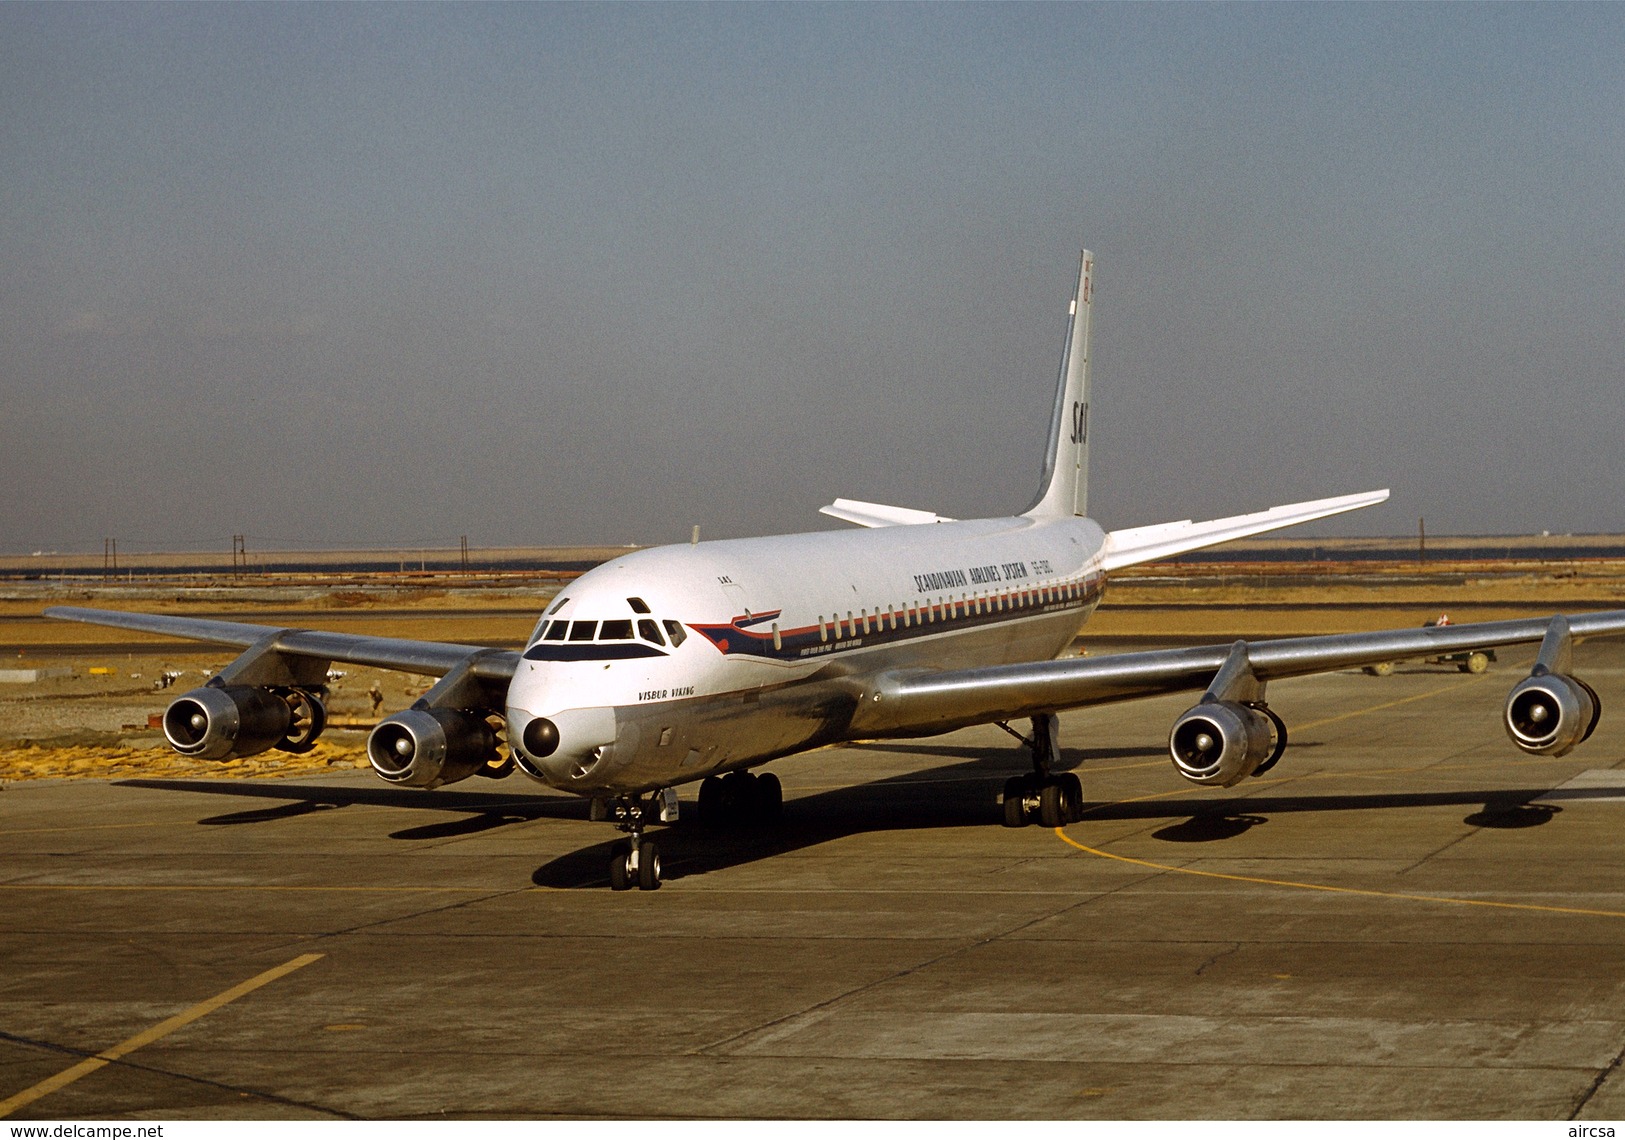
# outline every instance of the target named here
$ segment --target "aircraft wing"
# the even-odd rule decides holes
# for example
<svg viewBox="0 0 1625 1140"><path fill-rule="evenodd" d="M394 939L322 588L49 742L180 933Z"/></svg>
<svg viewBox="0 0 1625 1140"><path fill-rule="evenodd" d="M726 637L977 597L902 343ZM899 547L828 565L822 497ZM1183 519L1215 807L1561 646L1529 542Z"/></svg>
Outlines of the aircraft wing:
<svg viewBox="0 0 1625 1140"><path fill-rule="evenodd" d="M1240 645L1255 677L1262 682L1413 658L1510 645L1541 643L1557 620L1566 620L1573 639L1625 632L1625 610L1570 615L1563 619L1543 618L1256 641L944 671L894 670L870 679L853 722L854 735L903 736L937 733L961 727L1175 692L1205 690Z"/></svg>
<svg viewBox="0 0 1625 1140"><path fill-rule="evenodd" d="M444 676L468 661L473 675L483 680L504 681L511 679L520 657L513 651L470 645L368 636L176 616L154 615L74 607L49 607L43 613L48 617L113 627L239 648L262 647L288 656L403 671L428 676Z"/></svg>
<svg viewBox="0 0 1625 1140"><path fill-rule="evenodd" d="M1259 512L1198 523L1188 520L1113 531L1107 534L1104 568L1109 571L1381 503L1389 497L1389 490L1376 491L1273 507Z"/></svg>

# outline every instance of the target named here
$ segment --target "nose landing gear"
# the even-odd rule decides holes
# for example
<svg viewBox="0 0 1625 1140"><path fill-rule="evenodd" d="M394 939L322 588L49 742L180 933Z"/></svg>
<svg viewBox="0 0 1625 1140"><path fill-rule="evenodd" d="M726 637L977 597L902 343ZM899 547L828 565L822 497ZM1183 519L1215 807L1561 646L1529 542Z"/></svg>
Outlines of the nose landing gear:
<svg viewBox="0 0 1625 1140"><path fill-rule="evenodd" d="M661 818L662 793L656 793L646 801L636 796L620 796L612 803L611 812L618 829L628 834L628 838L617 842L612 847L609 874L612 889L618 891L628 890L635 885L642 890L657 890L662 882L659 850L654 843L643 838L645 821Z"/></svg>

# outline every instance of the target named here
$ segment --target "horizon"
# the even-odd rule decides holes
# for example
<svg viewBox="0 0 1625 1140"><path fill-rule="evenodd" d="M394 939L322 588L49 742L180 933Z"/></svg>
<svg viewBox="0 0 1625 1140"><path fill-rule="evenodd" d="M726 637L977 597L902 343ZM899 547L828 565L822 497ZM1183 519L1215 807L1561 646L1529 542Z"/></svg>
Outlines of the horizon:
<svg viewBox="0 0 1625 1140"><path fill-rule="evenodd" d="M834 528L817 507L843 496L971 519L1020 509L1038 484L1078 249L1096 253L1090 513L1109 529L1217 517L1387 485L1391 503L1303 533L1402 533L1420 515L1441 533L1625 532L1617 421L1625 347L1625 85L1625 7L1617 5L78 5L0 4L0 193L8 220L0 246L0 544L21 549L86 549L111 536L132 549L207 549L234 536L294 547L673 541Z"/></svg>

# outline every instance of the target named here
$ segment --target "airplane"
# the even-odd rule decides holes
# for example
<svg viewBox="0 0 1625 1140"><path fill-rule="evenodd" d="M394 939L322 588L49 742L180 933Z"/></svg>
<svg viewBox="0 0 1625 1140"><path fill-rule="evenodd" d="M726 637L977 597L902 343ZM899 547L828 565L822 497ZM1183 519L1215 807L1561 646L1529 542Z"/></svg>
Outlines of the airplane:
<svg viewBox="0 0 1625 1140"><path fill-rule="evenodd" d="M240 648L244 652L202 687L176 697L162 717L166 740L180 754L221 761L273 749L307 752L325 727L326 673L335 661L440 678L412 707L380 720L366 742L371 767L390 784L429 790L477 775L524 775L591 800L589 815L621 829L608 866L612 889L658 889L662 879L658 846L644 832L677 819L677 787L697 781L701 823L768 822L780 815L783 788L774 773L753 770L781 757L854 741L929 736L979 724L999 724L1028 748L1033 770L1007 781L1001 799L1005 825L1060 827L1081 817L1082 781L1061 767L1057 712L1185 690L1202 695L1171 727L1168 752L1178 775L1197 785L1225 788L1274 768L1287 749L1288 729L1264 698L1273 680L1445 653L1540 642L1538 660L1505 701L1502 721L1514 745L1531 754L1562 755L1590 736L1602 711L1596 690L1572 674L1573 644L1582 637L1625 631L1625 611L1165 649L1089 658L1061 657L1103 597L1109 574L1125 567L1383 502L1387 490L1329 498L1206 522L1181 521L1106 532L1087 516L1093 254L1083 251L1068 318L1039 494L1026 511L1007 517L957 521L923 510L841 499L820 510L860 529L659 546L620 556L583 574L551 601L520 651L73 607L49 607L46 615Z"/></svg>

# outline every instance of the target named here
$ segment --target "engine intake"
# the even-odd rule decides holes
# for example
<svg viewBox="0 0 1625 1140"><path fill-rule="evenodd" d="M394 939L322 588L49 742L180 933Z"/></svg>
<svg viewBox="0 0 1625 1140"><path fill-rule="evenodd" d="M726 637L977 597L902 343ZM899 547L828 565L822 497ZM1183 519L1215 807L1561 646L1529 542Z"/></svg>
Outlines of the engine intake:
<svg viewBox="0 0 1625 1140"><path fill-rule="evenodd" d="M376 773L385 781L404 786L431 789L467 778L498 759L496 735L482 713L438 708L405 710L378 723L369 736L367 746L369 760Z"/></svg>
<svg viewBox="0 0 1625 1140"><path fill-rule="evenodd" d="M187 692L170 703L163 717L163 729L168 742L179 754L211 760L222 760L252 756L272 748L287 737L294 724L294 714L287 699L268 687L204 687ZM303 693L302 697L313 702L315 698Z"/></svg>
<svg viewBox="0 0 1625 1140"><path fill-rule="evenodd" d="M1190 709L1175 721L1169 739L1170 756L1177 771L1187 780L1203 786L1229 787L1277 760L1285 744L1284 725L1277 738L1272 741L1272 726L1280 724L1272 714L1234 701L1205 701Z"/></svg>
<svg viewBox="0 0 1625 1140"><path fill-rule="evenodd" d="M1601 700L1589 685L1575 677L1554 672L1531 675L1514 687L1507 698L1503 720L1509 736L1516 746L1529 754L1563 756L1591 735L1601 716Z"/></svg>

